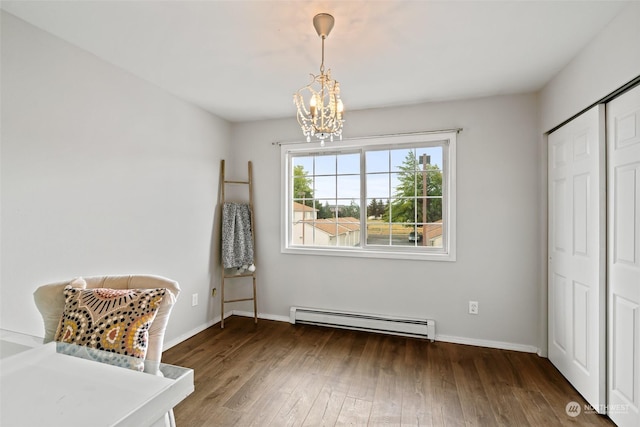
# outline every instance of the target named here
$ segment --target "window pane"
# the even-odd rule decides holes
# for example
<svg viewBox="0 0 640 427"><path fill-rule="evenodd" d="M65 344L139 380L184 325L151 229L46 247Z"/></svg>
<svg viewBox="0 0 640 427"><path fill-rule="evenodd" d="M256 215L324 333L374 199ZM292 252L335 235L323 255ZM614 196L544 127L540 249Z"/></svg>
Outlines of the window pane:
<svg viewBox="0 0 640 427"><path fill-rule="evenodd" d="M390 211L389 215L391 222L403 223L416 222L417 218L416 203L416 198L392 198L390 202Z"/></svg>
<svg viewBox="0 0 640 427"><path fill-rule="evenodd" d="M360 214L360 205L359 200L355 199L351 199L348 203L341 203L338 210L338 216L342 218L356 218L359 222Z"/></svg>
<svg viewBox="0 0 640 427"><path fill-rule="evenodd" d="M337 156L337 174L360 174L360 154L355 153L353 154L345 154Z"/></svg>
<svg viewBox="0 0 640 427"><path fill-rule="evenodd" d="M409 236L412 231L414 231L414 227L410 224L404 223L391 223L391 246L413 246L413 243L409 241Z"/></svg>
<svg viewBox="0 0 640 427"><path fill-rule="evenodd" d="M314 175L335 175L336 171L336 155L315 155L315 168Z"/></svg>
<svg viewBox="0 0 640 427"><path fill-rule="evenodd" d="M303 245L305 244L305 240L303 238L303 231L304 223L303 223L299 221L294 221L292 225L292 231L291 244L294 245Z"/></svg>
<svg viewBox="0 0 640 427"><path fill-rule="evenodd" d="M417 174L413 172L408 172L406 173L397 173L391 174L392 184L392 193L398 197L415 197L418 189L418 194L421 194L421 174Z"/></svg>
<svg viewBox="0 0 640 427"><path fill-rule="evenodd" d="M314 206L315 210L314 215L314 219L320 219L334 216L330 206L332 206L335 202L334 198L330 201L324 199L314 199Z"/></svg>
<svg viewBox="0 0 640 427"><path fill-rule="evenodd" d="M371 220L376 220L381 221L385 214L386 204L387 204L386 199L379 199L373 198L371 199L367 199L367 208L366 217Z"/></svg>
<svg viewBox="0 0 640 427"><path fill-rule="evenodd" d="M422 224L407 224L407 229L408 233L407 238L407 244L410 246L422 246L424 243L424 235L423 231Z"/></svg>
<svg viewBox="0 0 640 427"><path fill-rule="evenodd" d="M437 222L441 222L443 217L442 214L442 198L428 198L424 199L426 204L427 216L426 221L430 223Z"/></svg>
<svg viewBox="0 0 640 427"><path fill-rule="evenodd" d="M314 229L316 236L316 245L329 246L337 246L338 224L336 218L332 218L328 219L320 220L314 224Z"/></svg>
<svg viewBox="0 0 640 427"><path fill-rule="evenodd" d="M423 231L424 237L424 245L431 247L443 247L443 224L427 224Z"/></svg>
<svg viewBox="0 0 640 427"><path fill-rule="evenodd" d="M400 185L400 175L397 173L391 173L390 176L391 185L390 187L391 191L391 195L395 194L397 191L397 189Z"/></svg>
<svg viewBox="0 0 640 427"><path fill-rule="evenodd" d="M436 146L434 147L428 147L420 148L416 149L416 156L420 170L425 169L430 169L430 167L437 168L442 170L443 166L443 146ZM426 164L429 165L425 168L423 164L425 160L424 156L426 156Z"/></svg>
<svg viewBox="0 0 640 427"><path fill-rule="evenodd" d="M340 216L358 218L360 218L361 210L361 203L359 199L353 199L349 200L339 200L345 208L340 212Z"/></svg>
<svg viewBox="0 0 640 427"><path fill-rule="evenodd" d="M422 170L428 170L432 168L442 168L442 147L425 147L416 149L417 169Z"/></svg>
<svg viewBox="0 0 640 427"><path fill-rule="evenodd" d="M309 199L313 197L313 180L311 174L313 159L312 157L296 157L292 159L293 167L293 187L291 196L296 200L305 198Z"/></svg>
<svg viewBox="0 0 640 427"><path fill-rule="evenodd" d="M337 178L337 198L350 198L359 199L361 194L360 187L360 175L355 175L357 176L351 175L342 176L338 175Z"/></svg>
<svg viewBox="0 0 640 427"><path fill-rule="evenodd" d="M442 172L437 170L433 170L428 172L425 176L427 183L427 190L429 196L442 196Z"/></svg>
<svg viewBox="0 0 640 427"><path fill-rule="evenodd" d="M318 198L336 198L336 176L320 176L314 178L314 195Z"/></svg>
<svg viewBox="0 0 640 427"><path fill-rule="evenodd" d="M339 246L348 246L352 247L360 245L360 226L359 217L356 221L353 217L349 217L344 220L339 220L339 231L340 233L338 243Z"/></svg>
<svg viewBox="0 0 640 427"><path fill-rule="evenodd" d="M416 208L416 222L426 222L429 220L425 214L428 212L430 207L431 207L430 202L427 198L420 197L415 200Z"/></svg>
<svg viewBox="0 0 640 427"><path fill-rule="evenodd" d="M367 221L367 245L382 245L386 246L390 245L391 225L387 222L383 221L380 219L376 219L369 218Z"/></svg>
<svg viewBox="0 0 640 427"><path fill-rule="evenodd" d="M379 174L367 174L366 178L367 192L367 198L390 198L389 173Z"/></svg>
<svg viewBox="0 0 640 427"><path fill-rule="evenodd" d="M292 160L292 166L295 170L296 166L299 166L301 167L310 174L313 170L313 157L307 156L302 156L300 157L293 157Z"/></svg>
<svg viewBox="0 0 640 427"><path fill-rule="evenodd" d="M416 170L415 153L415 149L397 149L390 151L391 159L391 171L397 172L400 171L405 170L408 168L412 170Z"/></svg>
<svg viewBox="0 0 640 427"><path fill-rule="evenodd" d="M375 172L387 172L389 169L389 150L381 150L377 151L366 151L366 171L370 173Z"/></svg>
<svg viewBox="0 0 640 427"><path fill-rule="evenodd" d="M315 217L315 210L313 206L312 200L296 200L293 204L293 215L294 221L311 220Z"/></svg>

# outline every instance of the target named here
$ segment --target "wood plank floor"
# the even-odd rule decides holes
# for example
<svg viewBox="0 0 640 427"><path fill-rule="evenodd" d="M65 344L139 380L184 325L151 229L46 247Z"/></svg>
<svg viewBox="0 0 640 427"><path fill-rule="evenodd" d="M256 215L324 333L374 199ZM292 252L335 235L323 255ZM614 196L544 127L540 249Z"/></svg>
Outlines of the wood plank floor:
<svg viewBox="0 0 640 427"><path fill-rule="evenodd" d="M584 410L576 417L570 417L565 410L568 403L574 401L584 408L586 403L548 360L531 354L368 333L261 320L254 326L253 319L234 316L225 321L224 330L215 325L163 353L163 362L193 368L195 372L195 392L174 409L178 427L211 426L324 426L344 425L367 426L614 426L608 418Z"/></svg>

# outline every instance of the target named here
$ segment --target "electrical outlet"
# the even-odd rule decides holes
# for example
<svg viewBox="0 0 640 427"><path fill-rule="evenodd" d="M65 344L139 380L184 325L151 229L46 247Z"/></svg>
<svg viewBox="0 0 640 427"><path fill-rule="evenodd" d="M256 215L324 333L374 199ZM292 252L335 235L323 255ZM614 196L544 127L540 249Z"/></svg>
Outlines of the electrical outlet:
<svg viewBox="0 0 640 427"><path fill-rule="evenodd" d="M198 294L196 293L194 294L192 294L192 306L197 306L198 304Z"/></svg>
<svg viewBox="0 0 640 427"><path fill-rule="evenodd" d="M469 301L468 306L468 313L470 314L477 315L479 312L479 303L476 301Z"/></svg>

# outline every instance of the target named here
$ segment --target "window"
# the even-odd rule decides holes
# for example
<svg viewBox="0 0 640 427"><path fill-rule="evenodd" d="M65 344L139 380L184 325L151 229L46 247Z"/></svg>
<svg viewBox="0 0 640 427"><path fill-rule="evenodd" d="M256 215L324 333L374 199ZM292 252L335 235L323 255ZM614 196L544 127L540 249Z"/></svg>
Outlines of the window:
<svg viewBox="0 0 640 427"><path fill-rule="evenodd" d="M330 143L323 147L318 144L282 145L284 213L282 240L282 252L416 259L455 260L455 155L456 131L444 133L429 133L370 138Z"/></svg>

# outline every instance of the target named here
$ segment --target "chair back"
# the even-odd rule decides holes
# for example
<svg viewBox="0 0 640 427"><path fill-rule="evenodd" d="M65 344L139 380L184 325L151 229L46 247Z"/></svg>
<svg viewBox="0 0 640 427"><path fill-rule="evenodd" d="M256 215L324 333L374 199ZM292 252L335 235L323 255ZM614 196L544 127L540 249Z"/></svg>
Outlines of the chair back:
<svg viewBox="0 0 640 427"><path fill-rule="evenodd" d="M121 289L142 289L165 288L167 292L161 303L155 318L149 329L149 339L145 361L161 362L161 358L165 332L172 309L180 292L180 285L175 281L161 276L149 275L120 275L116 276L94 276L53 283L38 287L34 293L35 303L43 318L45 329L44 341L48 342L53 340L61 317L64 310L65 302L63 291L68 284L76 287L90 289L100 288Z"/></svg>

